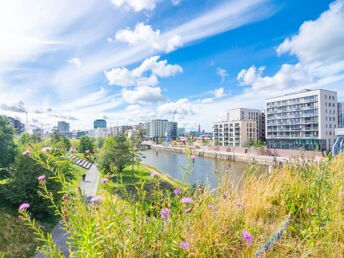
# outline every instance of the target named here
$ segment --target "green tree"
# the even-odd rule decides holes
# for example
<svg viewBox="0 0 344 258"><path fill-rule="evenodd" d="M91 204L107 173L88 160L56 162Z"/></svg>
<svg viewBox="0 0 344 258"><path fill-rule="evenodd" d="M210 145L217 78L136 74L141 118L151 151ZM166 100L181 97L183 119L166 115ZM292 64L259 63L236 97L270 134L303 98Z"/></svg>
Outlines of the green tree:
<svg viewBox="0 0 344 258"><path fill-rule="evenodd" d="M83 153L85 153L86 150L90 150L92 154L93 152L94 154L94 144L92 139L87 135L80 137L80 142L78 148L77 147L78 152Z"/></svg>
<svg viewBox="0 0 344 258"><path fill-rule="evenodd" d="M129 143L124 135L119 135L114 137L110 136L106 139L102 148L100 152L99 159L99 163L104 170L112 170L113 167L116 167L120 171L122 171L124 167L131 164L133 158L133 154L131 153Z"/></svg>
<svg viewBox="0 0 344 258"><path fill-rule="evenodd" d="M16 154L17 154L17 147L14 142L14 129L11 125L6 116L0 116L0 168L3 168L8 166L12 163L14 162ZM0 175L1 177L1 173L0 171Z"/></svg>
<svg viewBox="0 0 344 258"><path fill-rule="evenodd" d="M54 144L58 143L61 139L62 136L57 129L53 129L52 133L50 135L51 143Z"/></svg>
<svg viewBox="0 0 344 258"><path fill-rule="evenodd" d="M55 146L61 149L68 151L71 147L72 146L70 141L67 137L63 136L61 136L59 141L55 144Z"/></svg>
<svg viewBox="0 0 344 258"><path fill-rule="evenodd" d="M105 140L104 137L99 137L97 138L96 139L95 144L97 148L97 149L101 149L103 146Z"/></svg>

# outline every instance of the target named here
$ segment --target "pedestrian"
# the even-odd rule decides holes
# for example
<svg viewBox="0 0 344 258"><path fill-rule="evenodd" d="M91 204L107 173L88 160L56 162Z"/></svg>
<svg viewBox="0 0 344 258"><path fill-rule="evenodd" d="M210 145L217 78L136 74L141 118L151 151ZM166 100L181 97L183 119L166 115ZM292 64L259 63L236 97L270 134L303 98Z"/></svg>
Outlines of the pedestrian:
<svg viewBox="0 0 344 258"><path fill-rule="evenodd" d="M82 177L82 181L86 182L85 181L86 174L83 174Z"/></svg>

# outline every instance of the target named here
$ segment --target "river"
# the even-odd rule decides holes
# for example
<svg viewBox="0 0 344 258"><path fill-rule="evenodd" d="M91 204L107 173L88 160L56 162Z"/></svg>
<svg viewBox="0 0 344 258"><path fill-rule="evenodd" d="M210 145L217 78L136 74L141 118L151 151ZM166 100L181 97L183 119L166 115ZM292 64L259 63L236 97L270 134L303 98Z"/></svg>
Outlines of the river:
<svg viewBox="0 0 344 258"><path fill-rule="evenodd" d="M192 184L204 184L211 188L216 188L222 181L225 174L232 185L239 185L244 171L248 169L251 165L251 164L240 162L233 162L217 159L206 158L197 156L192 166L191 167L192 171L188 178L188 182ZM155 167L173 178L183 182L184 173L185 173L181 166L185 166L187 162L185 154L178 153L159 150L147 150L142 152L142 162ZM260 173L267 171L267 167L261 165L257 167L257 171Z"/></svg>

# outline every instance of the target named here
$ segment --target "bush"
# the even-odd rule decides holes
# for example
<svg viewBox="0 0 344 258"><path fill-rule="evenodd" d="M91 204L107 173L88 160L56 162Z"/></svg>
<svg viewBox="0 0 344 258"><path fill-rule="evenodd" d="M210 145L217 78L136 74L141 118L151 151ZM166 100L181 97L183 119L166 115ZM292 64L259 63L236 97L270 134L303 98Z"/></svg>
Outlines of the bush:
<svg viewBox="0 0 344 258"><path fill-rule="evenodd" d="M88 150L92 153L94 153L94 145L93 141L89 136L85 135L85 136L80 137L80 141L77 149L79 153L84 153Z"/></svg>

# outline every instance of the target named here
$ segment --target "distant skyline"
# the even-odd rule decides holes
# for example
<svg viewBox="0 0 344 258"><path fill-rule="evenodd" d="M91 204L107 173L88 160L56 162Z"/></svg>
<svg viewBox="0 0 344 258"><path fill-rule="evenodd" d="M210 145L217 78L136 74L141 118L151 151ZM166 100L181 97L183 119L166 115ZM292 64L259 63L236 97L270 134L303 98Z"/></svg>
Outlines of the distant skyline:
<svg viewBox="0 0 344 258"><path fill-rule="evenodd" d="M180 127L197 130L199 125L209 132L213 122L224 119L227 109L242 107L264 109L265 99L308 88L313 89L321 88L337 91L340 102L344 100L344 0L331 1L243 0L82 0L51 0L47 1L27 0L19 1L5 0L0 2L0 113L25 120L24 111L28 111L30 123L46 129L57 125L57 121L64 120L71 124L71 129L92 129L94 119L106 118L109 126L132 124L158 118L164 118L178 122Z"/></svg>

